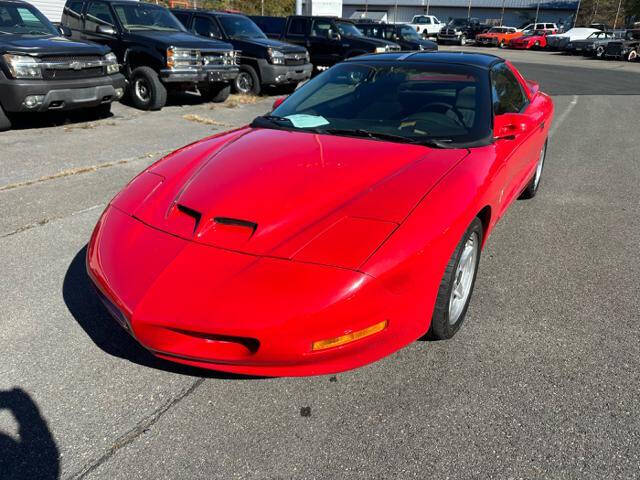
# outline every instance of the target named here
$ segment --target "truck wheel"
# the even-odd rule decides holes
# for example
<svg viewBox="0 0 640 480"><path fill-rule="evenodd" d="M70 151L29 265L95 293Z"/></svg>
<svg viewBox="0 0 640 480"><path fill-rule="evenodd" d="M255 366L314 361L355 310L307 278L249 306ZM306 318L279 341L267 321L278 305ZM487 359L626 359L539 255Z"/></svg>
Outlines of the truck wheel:
<svg viewBox="0 0 640 480"><path fill-rule="evenodd" d="M602 58L604 54L605 49L604 46L598 46L596 49L595 56L598 58Z"/></svg>
<svg viewBox="0 0 640 480"><path fill-rule="evenodd" d="M254 68L248 65L241 65L239 68L240 71L233 84L234 89L237 93L259 95L262 89L259 78Z"/></svg>
<svg viewBox="0 0 640 480"><path fill-rule="evenodd" d="M638 56L638 55L637 51L633 50L627 54L627 56L626 60L630 62L637 60Z"/></svg>
<svg viewBox="0 0 640 480"><path fill-rule="evenodd" d="M160 110L165 106L167 99L167 90L160 80L157 73L150 67L142 66L133 70L131 74L131 82L130 89L131 99L134 106L142 110Z"/></svg>
<svg viewBox="0 0 640 480"><path fill-rule="evenodd" d="M1 105L0 106L0 131L5 131L10 129L12 125L10 120L3 109Z"/></svg>
<svg viewBox="0 0 640 480"><path fill-rule="evenodd" d="M460 46L462 46L466 45L466 41L467 39L465 34L461 35L459 42Z"/></svg>
<svg viewBox="0 0 640 480"><path fill-rule="evenodd" d="M221 103L225 101L229 97L231 88L230 84L224 83L215 83L199 86L199 90L203 98L207 101L215 103Z"/></svg>

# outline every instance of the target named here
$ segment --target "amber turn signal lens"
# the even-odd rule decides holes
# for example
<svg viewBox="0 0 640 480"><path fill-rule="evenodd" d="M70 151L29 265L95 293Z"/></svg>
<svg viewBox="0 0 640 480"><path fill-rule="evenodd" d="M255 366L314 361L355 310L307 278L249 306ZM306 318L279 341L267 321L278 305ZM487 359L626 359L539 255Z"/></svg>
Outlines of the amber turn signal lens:
<svg viewBox="0 0 640 480"><path fill-rule="evenodd" d="M389 322L385 320L361 330L356 331L334 338L316 341L312 343L312 350L317 351L339 346L361 339L379 332L385 329Z"/></svg>

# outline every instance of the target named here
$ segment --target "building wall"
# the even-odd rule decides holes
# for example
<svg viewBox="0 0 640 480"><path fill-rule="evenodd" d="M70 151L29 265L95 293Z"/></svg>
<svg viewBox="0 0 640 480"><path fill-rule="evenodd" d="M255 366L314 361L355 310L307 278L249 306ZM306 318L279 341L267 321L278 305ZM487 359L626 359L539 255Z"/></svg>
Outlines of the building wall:
<svg viewBox="0 0 640 480"><path fill-rule="evenodd" d="M51 22L58 23L61 21L61 17L63 8L66 0L28 0L31 4L41 11Z"/></svg>
<svg viewBox="0 0 640 480"><path fill-rule="evenodd" d="M395 2L388 5L376 5L367 9L371 11L386 11L389 23L411 22L413 16L426 13L426 8L416 7L398 6L396 18ZM503 25L518 27L530 19L535 19L536 9L505 9ZM435 16L442 22L446 22L452 18L466 18L468 14L467 8L455 7L430 7L428 13ZM545 22L561 23L569 19L574 12L565 10L545 10L541 8L538 15L538 21ZM471 16L478 18L482 21L489 19L501 19L501 8L473 8L472 2ZM362 5L351 5L345 0L343 7L343 17L348 18L357 11L364 11Z"/></svg>

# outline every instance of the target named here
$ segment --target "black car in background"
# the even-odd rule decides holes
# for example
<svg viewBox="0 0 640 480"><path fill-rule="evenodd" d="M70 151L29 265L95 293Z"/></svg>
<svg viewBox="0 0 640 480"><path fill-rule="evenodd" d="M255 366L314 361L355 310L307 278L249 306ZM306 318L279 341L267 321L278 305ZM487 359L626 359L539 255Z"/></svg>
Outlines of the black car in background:
<svg viewBox="0 0 640 480"><path fill-rule="evenodd" d="M638 61L640 57L640 30L630 30L625 33L625 38L610 41L605 47L604 58L622 59L628 61Z"/></svg>
<svg viewBox="0 0 640 480"><path fill-rule="evenodd" d="M353 22L334 17L290 16L286 18L274 17L250 16L266 35L272 38L306 47L309 52L314 67L329 67L346 59L366 53L378 53L400 50L400 46L393 42L364 36Z"/></svg>
<svg viewBox="0 0 640 480"><path fill-rule="evenodd" d="M600 32L595 32L585 39L581 40L575 40L570 42L565 49L567 53L588 56L594 56L600 58L603 56L607 44L612 41L624 38L625 31L602 31Z"/></svg>
<svg viewBox="0 0 640 480"><path fill-rule="evenodd" d="M116 57L104 46L70 40L61 35L63 28L57 29L34 7L25 2L16 0L0 0L0 131L11 128L10 114L14 112L40 112L81 108L93 108L99 116L107 114L113 101L123 97L126 79L120 74Z"/></svg>
<svg viewBox="0 0 640 480"><path fill-rule="evenodd" d="M300 82L309 79L313 69L307 50L303 47L268 38L252 20L244 15L222 12L179 9L172 10L172 12L189 31L200 36L229 42L238 53L239 73L234 83L235 92L259 94L265 86L278 86L286 93L292 93Z"/></svg>
<svg viewBox="0 0 640 480"><path fill-rule="evenodd" d="M411 51L421 50L426 51L435 51L439 49L437 43L426 39L410 26L403 24L391 24L358 22L356 26L365 36L387 40L398 44L402 50Z"/></svg>
<svg viewBox="0 0 640 480"><path fill-rule="evenodd" d="M205 39L189 33L168 9L157 5L129 0L67 0L62 17L62 24L71 29L74 38L106 45L111 48L124 68L124 73L130 83L129 88L132 105L144 110L159 110L166 104L168 90L183 91L197 88L205 99L215 102L222 102L229 96L230 84L238 75L235 54L230 44L211 39Z"/></svg>
<svg viewBox="0 0 640 480"><path fill-rule="evenodd" d="M443 27L437 35L438 44L454 43L462 46L465 45L468 40L474 40L476 35L487 32L492 26L480 22L478 18L457 18L452 20L444 27Z"/></svg>

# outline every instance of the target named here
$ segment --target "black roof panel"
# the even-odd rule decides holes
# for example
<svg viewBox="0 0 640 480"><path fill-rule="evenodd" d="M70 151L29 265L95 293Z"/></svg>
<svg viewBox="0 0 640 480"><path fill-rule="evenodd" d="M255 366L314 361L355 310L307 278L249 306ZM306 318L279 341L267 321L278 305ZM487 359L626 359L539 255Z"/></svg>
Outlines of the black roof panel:
<svg viewBox="0 0 640 480"><path fill-rule="evenodd" d="M500 57L484 53L464 52L439 51L437 52L398 52L378 54L367 54L352 58L346 61L376 60L379 61L397 61L426 62L458 64L473 66L483 68L490 68L493 64L505 61Z"/></svg>

